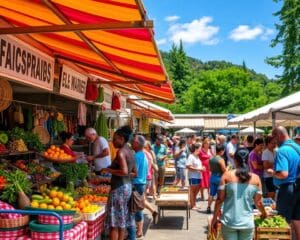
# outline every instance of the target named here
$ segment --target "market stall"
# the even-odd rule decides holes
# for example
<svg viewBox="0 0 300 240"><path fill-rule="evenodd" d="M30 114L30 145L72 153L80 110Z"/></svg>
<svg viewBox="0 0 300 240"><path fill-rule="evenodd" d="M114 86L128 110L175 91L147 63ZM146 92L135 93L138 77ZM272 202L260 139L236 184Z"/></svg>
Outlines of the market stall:
<svg viewBox="0 0 300 240"><path fill-rule="evenodd" d="M156 198L155 204L157 205L158 209L159 219L164 216L164 210L181 210L186 211L186 228L188 231L189 227L190 209L188 188L182 189L178 187L174 186L166 186L162 188L161 193L161 194L157 200Z"/></svg>

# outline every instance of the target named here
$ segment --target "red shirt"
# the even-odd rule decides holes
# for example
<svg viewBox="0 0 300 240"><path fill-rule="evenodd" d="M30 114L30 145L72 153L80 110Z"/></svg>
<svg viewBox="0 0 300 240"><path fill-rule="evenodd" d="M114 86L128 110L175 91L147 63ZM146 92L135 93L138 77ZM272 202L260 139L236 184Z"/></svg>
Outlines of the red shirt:
<svg viewBox="0 0 300 240"><path fill-rule="evenodd" d="M68 147L64 144L60 146L60 149L64 150L65 153L71 155L73 157L75 157L75 153L72 151L70 147Z"/></svg>

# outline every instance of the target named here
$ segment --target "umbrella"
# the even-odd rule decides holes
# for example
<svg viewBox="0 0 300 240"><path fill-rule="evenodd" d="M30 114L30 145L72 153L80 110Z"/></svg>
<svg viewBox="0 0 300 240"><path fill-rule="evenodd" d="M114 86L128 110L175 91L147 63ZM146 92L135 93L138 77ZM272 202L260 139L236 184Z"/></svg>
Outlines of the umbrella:
<svg viewBox="0 0 300 240"><path fill-rule="evenodd" d="M192 134L197 132L196 131L189 128L184 128L175 132L176 133L180 133L178 134L182 133L185 134L185 133L189 134L188 133Z"/></svg>
<svg viewBox="0 0 300 240"><path fill-rule="evenodd" d="M249 127L247 128L246 128L240 131L240 133L241 135L254 134L254 127ZM256 133L259 134L264 133L264 130L257 128L256 129Z"/></svg>

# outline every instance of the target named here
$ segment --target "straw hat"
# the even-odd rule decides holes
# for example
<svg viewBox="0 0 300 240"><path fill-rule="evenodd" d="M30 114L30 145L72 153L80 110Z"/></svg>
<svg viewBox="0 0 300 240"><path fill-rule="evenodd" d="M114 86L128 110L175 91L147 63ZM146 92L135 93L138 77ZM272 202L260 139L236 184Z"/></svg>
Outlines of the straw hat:
<svg viewBox="0 0 300 240"><path fill-rule="evenodd" d="M0 78L0 112L4 111L6 109L10 106L12 99L12 88L10 84L7 80L3 79Z"/></svg>
<svg viewBox="0 0 300 240"><path fill-rule="evenodd" d="M33 133L37 134L42 144L46 144L50 141L50 137L49 133L46 129L41 126L37 126L33 129Z"/></svg>

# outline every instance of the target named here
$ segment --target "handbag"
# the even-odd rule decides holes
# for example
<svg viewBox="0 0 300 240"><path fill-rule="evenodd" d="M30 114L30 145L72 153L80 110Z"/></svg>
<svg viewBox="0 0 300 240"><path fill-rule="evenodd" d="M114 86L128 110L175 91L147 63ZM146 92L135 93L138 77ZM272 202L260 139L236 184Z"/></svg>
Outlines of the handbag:
<svg viewBox="0 0 300 240"><path fill-rule="evenodd" d="M139 211L142 211L145 207L144 194L139 194L139 192L135 190L133 190L129 201L129 209L130 213L135 213Z"/></svg>

